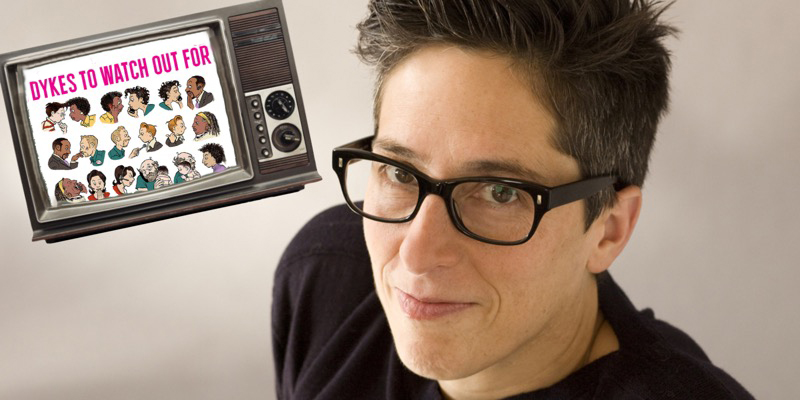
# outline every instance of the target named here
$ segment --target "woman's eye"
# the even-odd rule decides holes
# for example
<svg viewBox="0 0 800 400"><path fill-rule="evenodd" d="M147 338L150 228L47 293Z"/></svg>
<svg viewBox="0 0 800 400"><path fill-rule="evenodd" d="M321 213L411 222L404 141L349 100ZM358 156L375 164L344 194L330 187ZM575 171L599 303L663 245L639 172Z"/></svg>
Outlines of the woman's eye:
<svg viewBox="0 0 800 400"><path fill-rule="evenodd" d="M392 182L396 182L402 184L408 184L413 183L415 179L413 175L406 171L396 167L390 166L386 168L386 173L388 177Z"/></svg>
<svg viewBox="0 0 800 400"><path fill-rule="evenodd" d="M511 187L497 184L486 186L485 190L491 197L491 199L486 199L502 204L506 204L517 200L518 196L517 190Z"/></svg>

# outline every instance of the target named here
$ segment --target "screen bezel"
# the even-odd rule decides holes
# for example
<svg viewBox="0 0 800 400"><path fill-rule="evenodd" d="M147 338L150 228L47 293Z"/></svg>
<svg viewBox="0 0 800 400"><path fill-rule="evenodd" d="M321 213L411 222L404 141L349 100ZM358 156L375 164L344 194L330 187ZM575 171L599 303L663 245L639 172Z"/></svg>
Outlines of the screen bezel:
<svg viewBox="0 0 800 400"><path fill-rule="evenodd" d="M109 213L117 215L153 207L164 201L197 196L209 191L218 194L226 187L253 179L255 173L251 156L250 146L241 115L242 106L239 85L232 82L239 78L233 74L232 51L226 30L226 24L218 18L201 18L102 35L85 40L78 40L21 55L10 59L3 65L9 97L14 116L15 138L18 143L18 161L22 167L27 185L26 195L36 221L42 224L65 221L75 218L99 217ZM60 61L152 41L177 37L198 32L207 32L214 56L223 96L228 106L226 110L238 165L214 176L206 176L200 181L164 188L154 192L112 198L99 202L50 205L49 188L45 187L34 145L32 128L28 122L28 108L25 102L24 70Z"/></svg>

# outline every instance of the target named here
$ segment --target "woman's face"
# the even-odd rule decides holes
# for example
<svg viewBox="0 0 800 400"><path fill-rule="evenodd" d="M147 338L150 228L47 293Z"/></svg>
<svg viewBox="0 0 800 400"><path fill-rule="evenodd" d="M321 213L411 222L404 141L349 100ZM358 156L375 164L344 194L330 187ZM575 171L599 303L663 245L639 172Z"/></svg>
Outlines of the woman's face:
<svg viewBox="0 0 800 400"><path fill-rule="evenodd" d="M131 93L133 94L130 94L129 102L129 106L133 108L134 109L139 109L144 108L144 104L138 96L138 95Z"/></svg>
<svg viewBox="0 0 800 400"><path fill-rule="evenodd" d="M208 125L206 121L199 115L197 115L194 120L194 122L192 126L194 133L198 135L207 132L208 128Z"/></svg>
<svg viewBox="0 0 800 400"><path fill-rule="evenodd" d="M97 193L101 193L104 191L105 187L105 182L99 177L101 176L93 176L90 181L90 187Z"/></svg>
<svg viewBox="0 0 800 400"><path fill-rule="evenodd" d="M134 175L132 171L128 170L125 174L126 175L122 178L122 182L126 188L132 185L134 181Z"/></svg>
<svg viewBox="0 0 800 400"><path fill-rule="evenodd" d="M68 178L64 178L62 182L64 193L68 199L73 199L77 197L82 193L86 193L87 191L85 186L81 183L76 180L72 180Z"/></svg>
<svg viewBox="0 0 800 400"><path fill-rule="evenodd" d="M444 200L438 196L426 196L413 220L402 224L390 224L364 219L364 234L371 261L377 296L383 306L398 354L404 365L419 375L445 382L473 378L472 382L518 372L540 356L541 350L571 334L585 307L594 278L587 267L598 225L586 233L582 201L555 208L542 220L533 239L518 246L500 246L483 243L463 235L451 221ZM380 133L372 148L375 153L413 165L436 180L469 176L492 175L534 180L551 187L581 179L578 161L552 146L556 119L513 71L510 59L449 47L433 47L415 52L395 68L384 83L379 121ZM373 189L395 185L376 174ZM487 209L500 209L489 196ZM392 198L371 198L376 202L392 203Z"/></svg>
<svg viewBox="0 0 800 400"><path fill-rule="evenodd" d="M178 87L177 85L173 85L168 92L168 102L170 102L177 101L180 96L180 92Z"/></svg>
<svg viewBox="0 0 800 400"><path fill-rule="evenodd" d="M178 167L177 168L180 174L185 175L189 173L190 171L189 167L185 165L178 165Z"/></svg>
<svg viewBox="0 0 800 400"><path fill-rule="evenodd" d="M202 163L207 167L211 168L213 166L217 164L217 162L214 158L209 152L204 152L203 155L202 159Z"/></svg>

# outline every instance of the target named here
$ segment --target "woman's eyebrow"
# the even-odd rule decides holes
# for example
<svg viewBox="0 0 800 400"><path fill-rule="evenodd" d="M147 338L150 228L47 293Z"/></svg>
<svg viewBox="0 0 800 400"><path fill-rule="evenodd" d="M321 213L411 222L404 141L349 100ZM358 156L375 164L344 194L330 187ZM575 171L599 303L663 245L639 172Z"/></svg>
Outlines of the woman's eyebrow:
<svg viewBox="0 0 800 400"><path fill-rule="evenodd" d="M391 153L404 159L409 161L413 161L425 163L428 160L411 149L390 138L379 138L381 137L375 139L372 145L373 150L378 149Z"/></svg>
<svg viewBox="0 0 800 400"><path fill-rule="evenodd" d="M458 168L458 175L463 176L467 176L494 175L524 180L542 184L547 182L544 176L532 169L522 166L520 162L512 160L486 160L472 160L463 165ZM379 149L397 156L410 163L418 165L425 165L428 159L409 148L390 138L376 138L373 144L373 150Z"/></svg>
<svg viewBox="0 0 800 400"><path fill-rule="evenodd" d="M547 181L544 176L532 169L522 166L519 162L510 160L490 160L473 160L466 163L460 170L460 172L469 175L503 175L523 180L530 181L544 185Z"/></svg>

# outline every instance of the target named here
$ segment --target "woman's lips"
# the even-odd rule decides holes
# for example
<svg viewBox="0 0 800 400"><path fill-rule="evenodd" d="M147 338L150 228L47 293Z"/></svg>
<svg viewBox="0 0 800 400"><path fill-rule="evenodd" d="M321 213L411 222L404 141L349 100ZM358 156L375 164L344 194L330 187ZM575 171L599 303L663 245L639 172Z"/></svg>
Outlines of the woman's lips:
<svg viewBox="0 0 800 400"><path fill-rule="evenodd" d="M474 303L467 303L439 301L428 299L421 300L400 290L395 287L395 291L401 310L410 318L416 320L431 320L453 314L475 305Z"/></svg>

